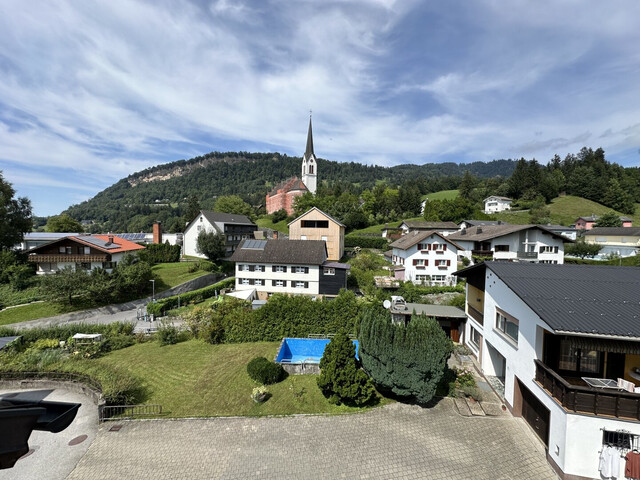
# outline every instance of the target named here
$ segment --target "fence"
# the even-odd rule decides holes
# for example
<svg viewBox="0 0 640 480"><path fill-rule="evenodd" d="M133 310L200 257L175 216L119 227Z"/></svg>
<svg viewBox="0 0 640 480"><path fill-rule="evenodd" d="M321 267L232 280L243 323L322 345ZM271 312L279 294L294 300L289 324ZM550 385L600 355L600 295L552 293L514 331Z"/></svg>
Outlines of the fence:
<svg viewBox="0 0 640 480"><path fill-rule="evenodd" d="M159 404L144 404L140 405L118 405L102 406L99 411L99 421L102 422L112 420L132 419L142 417L148 417L157 416L162 414L162 406Z"/></svg>

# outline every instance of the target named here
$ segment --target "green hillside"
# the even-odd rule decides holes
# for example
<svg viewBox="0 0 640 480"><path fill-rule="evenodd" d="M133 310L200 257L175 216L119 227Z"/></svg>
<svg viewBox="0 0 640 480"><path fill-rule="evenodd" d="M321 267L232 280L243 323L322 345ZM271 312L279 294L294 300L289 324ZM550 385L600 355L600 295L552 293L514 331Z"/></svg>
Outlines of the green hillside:
<svg viewBox="0 0 640 480"><path fill-rule="evenodd" d="M437 200L451 200L456 198L459 194L459 190L444 190L424 195L422 199Z"/></svg>
<svg viewBox="0 0 640 480"><path fill-rule="evenodd" d="M579 197L567 195L567 196L554 198L548 206L551 212L552 223L567 226L573 224L578 217L592 215L602 215L612 209L590 200ZM529 223L529 211L515 212L503 212L494 215L497 219L514 224L525 224ZM617 212L621 216L626 216L634 219L634 225L640 225L640 204L636 204L637 206L635 215L627 215Z"/></svg>

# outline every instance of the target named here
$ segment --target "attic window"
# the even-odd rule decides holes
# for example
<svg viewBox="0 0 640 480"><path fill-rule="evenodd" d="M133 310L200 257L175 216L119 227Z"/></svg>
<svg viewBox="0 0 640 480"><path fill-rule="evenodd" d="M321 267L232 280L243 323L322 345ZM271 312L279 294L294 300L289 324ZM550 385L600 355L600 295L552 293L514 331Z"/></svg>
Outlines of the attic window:
<svg viewBox="0 0 640 480"><path fill-rule="evenodd" d="M203 217L200 217L199 221L202 222L203 221Z"/></svg>

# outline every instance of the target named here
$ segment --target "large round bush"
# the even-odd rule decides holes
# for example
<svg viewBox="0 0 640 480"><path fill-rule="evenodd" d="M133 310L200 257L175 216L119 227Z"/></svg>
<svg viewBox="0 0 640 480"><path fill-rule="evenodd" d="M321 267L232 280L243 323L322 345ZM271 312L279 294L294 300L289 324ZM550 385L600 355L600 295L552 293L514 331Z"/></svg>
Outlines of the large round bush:
<svg viewBox="0 0 640 480"><path fill-rule="evenodd" d="M271 362L264 357L257 357L251 360L247 366L247 374L255 381L262 384L267 385L276 383L284 379L285 373L281 365Z"/></svg>

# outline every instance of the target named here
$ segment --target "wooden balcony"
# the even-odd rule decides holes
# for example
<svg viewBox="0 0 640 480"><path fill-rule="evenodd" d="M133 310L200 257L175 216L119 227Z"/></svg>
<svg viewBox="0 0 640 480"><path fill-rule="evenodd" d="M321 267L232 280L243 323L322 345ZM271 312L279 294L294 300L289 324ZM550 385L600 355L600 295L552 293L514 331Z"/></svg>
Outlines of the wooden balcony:
<svg viewBox="0 0 640 480"><path fill-rule="evenodd" d="M483 325L483 321L484 317L482 312L479 311L474 308L469 304L467 304L467 314L475 320L481 325Z"/></svg>
<svg viewBox="0 0 640 480"><path fill-rule="evenodd" d="M548 394L562 406L566 411L575 413L598 416L602 416L625 419L630 419L636 421L640 420L640 394L632 393L620 390L594 388L586 386L572 385L555 372L538 360L534 360L536 367L535 381L546 390Z"/></svg>
<svg viewBox="0 0 640 480"><path fill-rule="evenodd" d="M110 261L108 254L99 255L67 254L31 254L27 257L29 262L40 263L66 263L64 262L77 263L102 262L106 262Z"/></svg>

